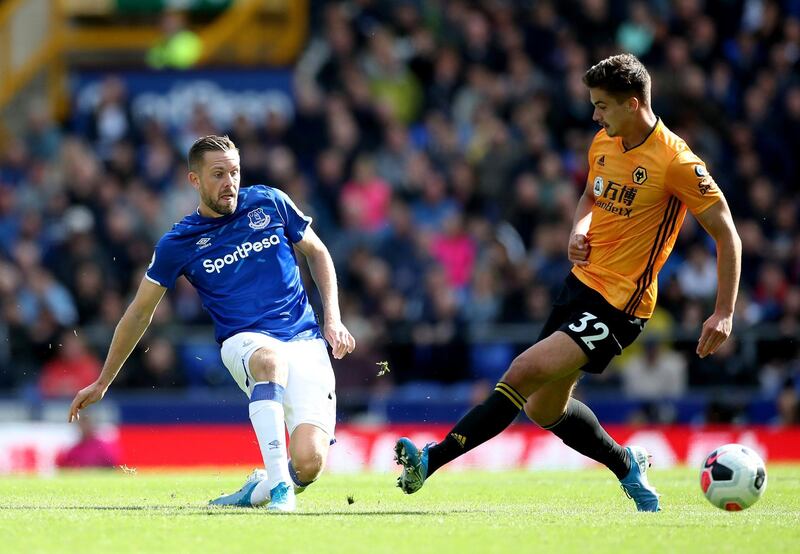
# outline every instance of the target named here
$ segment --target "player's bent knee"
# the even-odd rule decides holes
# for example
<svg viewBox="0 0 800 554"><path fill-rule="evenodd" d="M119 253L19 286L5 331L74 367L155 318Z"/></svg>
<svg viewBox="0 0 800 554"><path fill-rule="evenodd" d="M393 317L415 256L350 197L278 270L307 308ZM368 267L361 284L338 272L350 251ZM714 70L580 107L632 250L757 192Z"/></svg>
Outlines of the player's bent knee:
<svg viewBox="0 0 800 554"><path fill-rule="evenodd" d="M568 377L545 385L529 397L525 407L525 413L532 421L543 428L547 428L561 419L567 408L579 374L576 373Z"/></svg>
<svg viewBox="0 0 800 554"><path fill-rule="evenodd" d="M288 360L281 353L263 348L253 353L249 361L250 374L258 381L271 381L284 384L288 381Z"/></svg>
<svg viewBox="0 0 800 554"><path fill-rule="evenodd" d="M560 419L563 414L563 409L554 408L552 407L543 407L528 403L525 407L525 412L528 418L534 423L541 427L546 428Z"/></svg>
<svg viewBox="0 0 800 554"><path fill-rule="evenodd" d="M513 387L526 397L533 392L541 385L549 381L551 377L545 364L524 353L513 360L502 380Z"/></svg>
<svg viewBox="0 0 800 554"><path fill-rule="evenodd" d="M316 450L309 450L311 451L301 453L292 458L292 464L299 479L304 482L313 482L322 473L325 463L325 454Z"/></svg>

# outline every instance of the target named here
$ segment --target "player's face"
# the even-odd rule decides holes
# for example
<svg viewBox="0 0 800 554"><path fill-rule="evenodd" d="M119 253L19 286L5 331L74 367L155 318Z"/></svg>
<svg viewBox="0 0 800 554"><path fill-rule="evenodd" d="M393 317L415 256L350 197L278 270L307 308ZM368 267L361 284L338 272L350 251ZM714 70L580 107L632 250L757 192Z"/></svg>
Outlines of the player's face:
<svg viewBox="0 0 800 554"><path fill-rule="evenodd" d="M236 210L240 183L240 158L237 150L205 152L202 166L198 172L190 172L189 178L193 185L199 193L201 202L200 211L202 215L213 217L231 214Z"/></svg>
<svg viewBox="0 0 800 554"><path fill-rule="evenodd" d="M593 120L603 127L610 137L624 135L629 123L632 119L632 112L630 108L630 99L621 102L616 98L603 89L597 88L589 88L591 102L594 106Z"/></svg>

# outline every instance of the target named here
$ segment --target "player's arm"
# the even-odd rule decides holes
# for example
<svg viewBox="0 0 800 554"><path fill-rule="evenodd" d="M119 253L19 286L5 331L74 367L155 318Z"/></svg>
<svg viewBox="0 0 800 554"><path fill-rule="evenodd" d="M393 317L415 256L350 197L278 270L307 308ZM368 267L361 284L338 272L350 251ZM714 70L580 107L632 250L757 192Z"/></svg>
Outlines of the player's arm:
<svg viewBox="0 0 800 554"><path fill-rule="evenodd" d="M730 335L741 270L741 241L737 232L726 200L723 196L719 201L695 216L699 222L714 240L716 244L717 258L718 288L714 313L704 323L696 352L701 358L714 353L717 349Z"/></svg>
<svg viewBox="0 0 800 554"><path fill-rule="evenodd" d="M353 337L343 324L339 308L337 283L334 264L327 248L309 225L305 231L302 239L295 244L299 251L306 257L312 277L320 293L324 314L324 336L331 346L334 357L338 359L353 351L355 347L355 341Z"/></svg>
<svg viewBox="0 0 800 554"><path fill-rule="evenodd" d="M84 408L102 399L110 385L151 322L155 310L167 289L152 282L143 277L134 299L125 312L115 330L101 374L96 381L78 392L70 407L69 414L69 422L79 418L79 411Z"/></svg>
<svg viewBox="0 0 800 554"><path fill-rule="evenodd" d="M573 224L568 247L568 259L574 264L580 266L588 265L588 259L590 247L587 237L591 222L592 216L592 208L595 202L595 198L591 184L587 182L585 189L579 200L573 220Z"/></svg>

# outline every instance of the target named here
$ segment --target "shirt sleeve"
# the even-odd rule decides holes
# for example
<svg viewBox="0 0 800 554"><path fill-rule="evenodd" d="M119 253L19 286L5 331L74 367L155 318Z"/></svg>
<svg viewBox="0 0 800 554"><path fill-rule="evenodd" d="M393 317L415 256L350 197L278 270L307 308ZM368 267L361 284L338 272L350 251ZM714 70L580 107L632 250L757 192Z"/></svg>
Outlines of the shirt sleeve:
<svg viewBox="0 0 800 554"><path fill-rule="evenodd" d="M595 185L597 173L596 166L597 166L599 149L598 144L598 139L602 131L600 129L595 135L589 147L587 154L587 161L588 165L587 178L585 186L588 190L591 190L593 195L597 196L596 188Z"/></svg>
<svg viewBox="0 0 800 554"><path fill-rule="evenodd" d="M721 199L724 196L716 183L709 173L703 161L688 149L676 155L668 167L666 175L666 188L680 200L694 214L701 213Z"/></svg>
<svg viewBox="0 0 800 554"><path fill-rule="evenodd" d="M286 235L292 243L296 243L303 239L305 231L312 221L311 217L305 215L293 202L286 194L278 189L275 189L275 201L278 212L282 218L286 227Z"/></svg>
<svg viewBox="0 0 800 554"><path fill-rule="evenodd" d="M173 288L177 279L183 273L183 260L170 240L165 236L160 239L155 248L150 264L145 273L145 277L152 282L166 288Z"/></svg>
<svg viewBox="0 0 800 554"><path fill-rule="evenodd" d="M587 183L591 182L592 176L594 172L594 161L595 140L593 140L589 147L587 154L587 162L588 166L587 179Z"/></svg>

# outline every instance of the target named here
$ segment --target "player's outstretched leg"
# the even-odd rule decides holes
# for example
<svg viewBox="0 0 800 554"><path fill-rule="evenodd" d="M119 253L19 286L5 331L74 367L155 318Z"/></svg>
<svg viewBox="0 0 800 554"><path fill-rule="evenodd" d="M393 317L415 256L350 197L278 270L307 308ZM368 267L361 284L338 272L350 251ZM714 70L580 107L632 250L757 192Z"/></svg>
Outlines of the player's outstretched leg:
<svg viewBox="0 0 800 554"><path fill-rule="evenodd" d="M564 444L609 468L621 482L628 495L636 501L637 508L641 511L658 511L658 496L647 481L646 472L649 465L647 452L641 447L624 448L611 437L602 426L590 408L576 399L570 397L575 378L569 377L546 385L529 397L525 410L531 419L560 438ZM563 413L550 425L542 423L551 419L563 408Z"/></svg>
<svg viewBox="0 0 800 554"><path fill-rule="evenodd" d="M565 390L558 381L541 389L529 398L525 411L533 421L538 423L542 428L551 432L560 438L564 444L586 456L606 466L621 480L629 473L631 463L628 452L608 434L590 408L578 400L570 397L570 390ZM546 421L553 421L553 415L558 413L552 406L560 407L562 412L553 423L545 424Z"/></svg>
<svg viewBox="0 0 800 554"><path fill-rule="evenodd" d="M227 495L223 495L209 502L210 505L225 506L250 507L256 507L265 504L269 499L269 491L265 486L267 475L266 471L262 469L256 469L249 475L244 484L238 491Z"/></svg>
<svg viewBox="0 0 800 554"><path fill-rule="evenodd" d="M501 381L496 385L495 389L483 403L471 409L453 428L444 440L437 444L429 444L420 450L408 438L401 438L395 445L395 461L404 467L396 485L408 495L420 489L427 478L440 467L494 437L508 427L517 417L525 403L525 398L509 384Z"/></svg>
<svg viewBox="0 0 800 554"><path fill-rule="evenodd" d="M437 469L497 435L511 425L525 405L528 397L545 384L572 374L588 361L586 356L573 340L564 333L556 332L519 355L513 362L493 391L483 403L471 409L453 428L442 442L419 450L407 439L401 439L396 446L397 462L403 466L403 471L397 485L407 493L415 492ZM419 464L423 464L424 455L428 454L424 475L420 478L422 465L416 466L414 451Z"/></svg>
<svg viewBox="0 0 800 554"><path fill-rule="evenodd" d="M626 476L620 480L621 487L628 497L634 500L638 511L647 512L655 512L660 511L659 500L659 496L655 489L649 484L646 473L651 464L650 461L651 457L648 453L645 448L637 446L631 446L626 448L631 461L631 465L630 470Z"/></svg>

